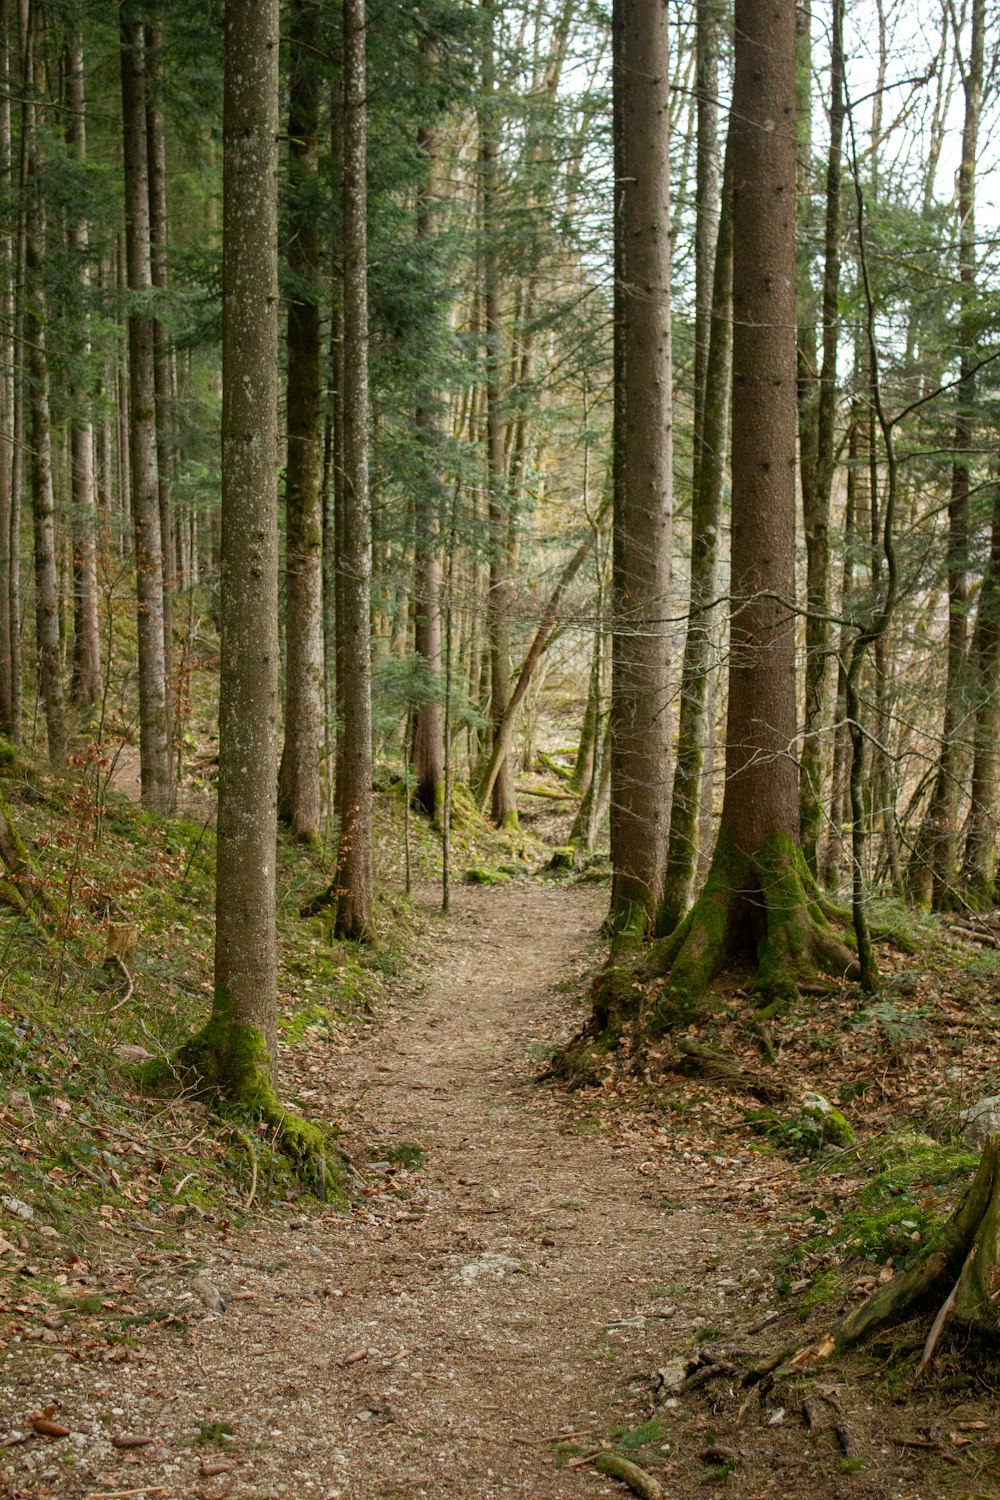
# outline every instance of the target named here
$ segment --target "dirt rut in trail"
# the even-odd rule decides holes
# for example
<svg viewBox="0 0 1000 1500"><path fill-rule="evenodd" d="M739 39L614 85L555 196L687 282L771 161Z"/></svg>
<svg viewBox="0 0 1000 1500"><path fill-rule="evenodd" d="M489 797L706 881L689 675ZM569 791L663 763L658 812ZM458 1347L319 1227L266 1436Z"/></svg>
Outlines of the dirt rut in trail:
<svg viewBox="0 0 1000 1500"><path fill-rule="evenodd" d="M51 1493L73 1496L159 1485L161 1498L259 1496L505 1500L520 1495L549 1500L624 1492L588 1467L556 1467L553 1438L564 1428L581 1453L591 1450L617 1426L636 1426L649 1412L649 1375L692 1337L689 1290L697 1289L701 1312L723 1311L752 1231L727 1236L699 1209L675 1206L685 1185L644 1172L640 1145L618 1145L534 1079L548 1046L578 1025L582 1014L558 983L586 969L606 897L591 887L532 884L459 891L449 919L432 918L436 953L423 982L348 1048L319 1045L296 1065L311 1108L387 1154L364 1169L370 1187L351 1213L256 1224L201 1254L199 1266L227 1299L222 1317L192 1317L189 1340L168 1329L151 1336L133 1365L69 1366L50 1393L39 1386L23 1399L55 1399L69 1426L95 1436L80 1444L78 1467L50 1479ZM191 1314L191 1269L164 1263L143 1281L146 1298ZM160 1444L139 1455L110 1449L112 1431L153 1436ZM414 1161L406 1143L422 1149L422 1166L393 1177L391 1157ZM233 1429L232 1442L197 1445L218 1423Z"/></svg>

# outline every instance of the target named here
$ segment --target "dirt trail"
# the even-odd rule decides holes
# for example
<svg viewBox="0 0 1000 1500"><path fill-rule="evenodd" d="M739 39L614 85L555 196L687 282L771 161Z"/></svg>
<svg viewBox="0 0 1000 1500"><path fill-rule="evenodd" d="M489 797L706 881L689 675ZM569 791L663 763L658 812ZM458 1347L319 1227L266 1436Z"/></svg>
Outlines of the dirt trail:
<svg viewBox="0 0 1000 1500"><path fill-rule="evenodd" d="M640 1145L617 1144L533 1082L546 1046L578 1023L579 1011L556 986L584 969L606 897L590 887L532 885L460 890L450 919L434 918L435 956L424 982L346 1051L332 1047L310 1054L310 1107L385 1150L415 1142L425 1154L420 1168L394 1176L376 1163L365 1168L372 1190L350 1214L258 1224L201 1256L200 1267L227 1299L223 1316L194 1318L189 1343L168 1329L151 1335L134 1362L99 1371L69 1364L30 1396L55 1400L80 1437L76 1472L34 1471L60 1496L132 1490L143 1481L161 1486L160 1496L436 1497L556 1500L624 1492L590 1470L555 1467L552 1438L565 1427L585 1451L617 1425L633 1426L649 1414L649 1375L692 1336L692 1289L700 1310L726 1323L725 1298L737 1295L734 1271L753 1231L726 1236L724 1222L695 1207L664 1207L664 1196L686 1185L644 1172ZM183 1273L154 1271L143 1282L149 1303L193 1308L188 1266ZM138 1455L113 1451L106 1436L112 1430L156 1436L161 1446ZM193 1443L199 1429L219 1422L234 1430L231 1455ZM216 1461L235 1465L223 1475L204 1474Z"/></svg>

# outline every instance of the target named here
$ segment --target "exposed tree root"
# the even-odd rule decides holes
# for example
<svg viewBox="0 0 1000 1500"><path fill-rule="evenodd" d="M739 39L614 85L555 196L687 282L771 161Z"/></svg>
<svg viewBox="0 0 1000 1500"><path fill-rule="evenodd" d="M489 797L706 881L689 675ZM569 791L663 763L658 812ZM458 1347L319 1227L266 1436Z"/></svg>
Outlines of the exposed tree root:
<svg viewBox="0 0 1000 1500"><path fill-rule="evenodd" d="M658 1482L632 1462L616 1454L610 1453L602 1453L594 1461L594 1466L600 1473L619 1480L626 1485L643 1500L661 1500L664 1491Z"/></svg>
<svg viewBox="0 0 1000 1500"><path fill-rule="evenodd" d="M780 1005L794 997L800 984L812 984L821 972L837 979L858 979L858 960L831 921L832 909L821 897L794 841L776 834L752 857L742 855L729 842L719 844L705 888L686 919L670 937L654 945L647 962L664 980L650 1019L650 1033L655 1036L695 1018L703 1009L709 984L728 962L745 956L757 961L756 993L766 1005Z"/></svg>
<svg viewBox="0 0 1000 1500"><path fill-rule="evenodd" d="M1000 1135L986 1142L975 1178L944 1227L936 1244L917 1264L884 1284L843 1318L831 1334L798 1352L793 1362L796 1366L806 1365L854 1346L881 1329L899 1323L928 1304L933 1297L942 1297L917 1373L928 1365L948 1323L987 1338L995 1345L1000 1325Z"/></svg>
<svg viewBox="0 0 1000 1500"><path fill-rule="evenodd" d="M247 1122L268 1132L276 1148L289 1159L302 1183L323 1201L345 1198L346 1167L321 1127L287 1110L278 1099L272 1079L270 1060L262 1032L255 1026L233 1022L220 1015L213 1015L202 1029L181 1046L171 1061L157 1060L139 1069L140 1082L154 1088L175 1079L190 1083L215 1103L221 1116Z"/></svg>

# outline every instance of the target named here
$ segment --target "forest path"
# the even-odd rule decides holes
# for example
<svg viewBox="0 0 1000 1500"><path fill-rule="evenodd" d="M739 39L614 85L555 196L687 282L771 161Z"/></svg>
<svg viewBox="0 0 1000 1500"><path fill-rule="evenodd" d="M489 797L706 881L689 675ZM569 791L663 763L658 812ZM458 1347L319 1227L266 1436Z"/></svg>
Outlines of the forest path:
<svg viewBox="0 0 1000 1500"><path fill-rule="evenodd" d="M134 1364L68 1374L56 1397L76 1429L106 1435L86 1449L87 1463L53 1487L62 1496L131 1491L146 1478L160 1500L259 1496L508 1500L521 1494L542 1500L624 1493L589 1467L556 1467L555 1439L566 1428L582 1452L593 1450L615 1425L636 1426L649 1415L651 1372L690 1343L694 1310L722 1312L752 1233L696 1208L676 1166L661 1167L652 1178L640 1137L620 1143L596 1127L590 1108L534 1083L545 1050L578 1026L583 1011L566 993L594 962L593 942L607 899L600 888L534 882L458 891L450 917L433 916L434 960L362 1036L333 1038L287 1056L312 1112L342 1124L372 1152L414 1142L424 1154L418 1169L399 1172L373 1160L363 1169L369 1185L350 1213L260 1220L200 1248L197 1262L141 1278L150 1303L175 1305L191 1320L189 1336L152 1330ZM203 1316L189 1289L194 1268L220 1288L227 1304L222 1317ZM157 1446L137 1454L111 1450L107 1430L156 1436ZM233 1440L197 1446L216 1423L232 1428Z"/></svg>

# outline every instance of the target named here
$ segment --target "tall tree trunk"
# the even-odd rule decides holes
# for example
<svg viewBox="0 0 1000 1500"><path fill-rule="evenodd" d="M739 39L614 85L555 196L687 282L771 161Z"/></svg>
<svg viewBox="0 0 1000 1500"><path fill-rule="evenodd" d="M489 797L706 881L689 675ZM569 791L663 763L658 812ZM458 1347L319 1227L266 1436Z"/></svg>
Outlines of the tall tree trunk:
<svg viewBox="0 0 1000 1500"><path fill-rule="evenodd" d="M679 727L664 888L656 928L661 936L672 932L684 916L690 903L698 856L702 782L706 745L710 734L709 715L715 708L711 687L718 546L726 478L732 351L732 285L733 239L731 161L728 147L714 268L714 283L700 440L696 437L692 516L690 604L681 679Z"/></svg>
<svg viewBox="0 0 1000 1500"><path fill-rule="evenodd" d="M657 0L616 0L613 9L613 62L615 197L615 351L613 595L613 634L611 846L613 878L609 924L622 941L640 940L653 918L660 898L665 853L666 795L670 744L669 661L670 566L672 510L672 378L670 302L670 119L668 10Z"/></svg>
<svg viewBox="0 0 1000 1500"><path fill-rule="evenodd" d="M222 506L223 510L222 635L215 979L213 1008L207 1026L180 1050L180 1061L242 1110L261 1120L322 1195L333 1177L320 1129L288 1113L275 1091L277 1053L276 850L276 775L278 720L277 369L277 169L279 0L225 0L226 58L223 124L224 149Z"/></svg>
<svg viewBox="0 0 1000 1500"><path fill-rule="evenodd" d="M173 458L171 438L173 381L171 344L160 316L153 318L154 360L154 383L156 406L157 476L162 558L164 669L167 691L168 736L172 738L173 702L173 593L176 586L176 564L171 496ZM164 42L158 14L144 29L146 77L146 140L149 200L151 279L157 293L164 294L169 284L167 256L168 244L167 177L165 122L162 105L162 61Z"/></svg>
<svg viewBox="0 0 1000 1500"><path fill-rule="evenodd" d="M805 703L800 771L800 832L805 860L814 875L818 867L818 844L823 822L824 743L821 734L830 681L829 524L836 459L836 400L839 311L842 140L844 116L843 0L832 0L830 126L827 167L822 300L822 361L815 401L815 459L808 477L803 473L802 498L807 557Z"/></svg>
<svg viewBox="0 0 1000 1500"><path fill-rule="evenodd" d="M311 842L319 837L321 813L320 759L323 735L322 508L323 413L321 379L321 325L319 301L322 251L318 191L320 80L318 60L322 50L322 9L319 0L294 0L289 12L290 81L289 86L289 165L287 261L291 282L287 319L287 449L285 495L286 525L286 658L284 739L278 782L279 812L297 839Z"/></svg>
<svg viewBox="0 0 1000 1500"><path fill-rule="evenodd" d="M368 367L365 0L344 0L344 366L342 526L339 537L338 627L342 653L337 672L343 685L343 749L340 758L340 795L341 823L336 881L338 897L334 929L336 937L364 940L373 937L371 660L370 655L371 518L369 490L368 418Z"/></svg>
<svg viewBox="0 0 1000 1500"><path fill-rule="evenodd" d="M97 703L101 690L101 673L97 578L97 517L94 474L94 435L89 392L85 389L73 392L71 440L74 622L72 692L76 704L88 709ZM82 165L86 157L85 101L82 38L79 29L71 29L65 51L65 76L67 119L67 143L73 157ZM85 216L70 224L70 244L76 260L80 303L80 359L88 363L91 350L90 321L88 302L90 293L89 230Z"/></svg>
<svg viewBox="0 0 1000 1500"><path fill-rule="evenodd" d="M164 648L164 596L159 497L153 320L147 308L152 289L146 107L146 84L143 25L133 0L124 0L120 10L122 103L123 108L127 278L131 301L129 316L129 409L128 438L131 502L134 527L139 670L141 799L144 808L165 812L173 806L173 769L170 751Z"/></svg>
<svg viewBox="0 0 1000 1500"><path fill-rule="evenodd" d="M445 494L438 470L441 436L433 376L434 350L427 348L427 366L420 380L414 422L421 458L414 499L414 650L425 671L425 690L413 710L412 764L415 781L414 802L428 817L438 820L443 806L445 758L443 704L437 687L442 665L441 574L441 508ZM419 194L416 225L417 244L426 254L438 235L437 204L440 191L440 145L438 131L432 123L419 128L416 140L424 175ZM422 51L422 79L426 87L433 84L438 71L438 47L434 41L426 41Z"/></svg>
<svg viewBox="0 0 1000 1500"><path fill-rule="evenodd" d="M49 759L54 767L63 768L68 748L63 683L53 481L47 345L46 266L46 217L42 194L43 164L38 139L38 118L42 104L25 104L24 123L28 153L26 223L26 287L25 338L28 348L28 377L30 389L31 487L33 522L36 632L39 686L45 716ZM46 91L43 25L39 9L34 8L25 59L25 97L43 101Z"/></svg>
<svg viewBox="0 0 1000 1500"><path fill-rule="evenodd" d="M493 740L504 717L511 690L510 614L512 585L510 574L511 499L507 489L501 383L503 363L503 318L497 232L497 131L495 85L494 0L482 0L483 58L479 131L483 296L486 354L485 423L489 572L488 617L490 656L490 718ZM511 756L505 754L492 788L492 818L499 827L517 827L517 812Z"/></svg>
<svg viewBox="0 0 1000 1500"><path fill-rule="evenodd" d="M910 888L926 905L928 894L934 910L946 910L957 904L958 808L970 710L969 613L970 516L969 509L969 459L973 438L979 310L976 298L975 188L983 84L985 0L972 0L969 55L963 71L965 111L958 181L958 227L960 300L960 358L953 446L954 455L948 513L948 550L947 573L949 615L945 709L936 780L925 824L912 857Z"/></svg>
<svg viewBox="0 0 1000 1500"><path fill-rule="evenodd" d="M976 674L974 748L970 812L963 872L963 885L967 901L979 909L994 905L996 897L997 841L1000 824L1000 494L994 498L990 555L979 599L972 653Z"/></svg>
<svg viewBox="0 0 1000 1500"><path fill-rule="evenodd" d="M656 1031L687 1020L704 1005L708 983L725 963L745 955L757 960L757 988L769 1001L787 998L820 967L841 975L858 973L855 959L825 920L798 843L794 600L796 401L795 292L795 186L796 39L794 7L765 0L737 0L735 83L730 127L733 171L734 273L733 277L732 560L726 786L719 837L704 891L678 930L654 949L653 961L666 977L651 1023Z"/></svg>
<svg viewBox="0 0 1000 1500"><path fill-rule="evenodd" d="M14 730L12 668L11 611L11 521L15 408L15 269L16 231L13 224L5 224L0 232L0 307L4 324L0 332L0 514L0 733L12 738ZM0 0L0 192L9 197L13 188L11 88L11 0Z"/></svg>

